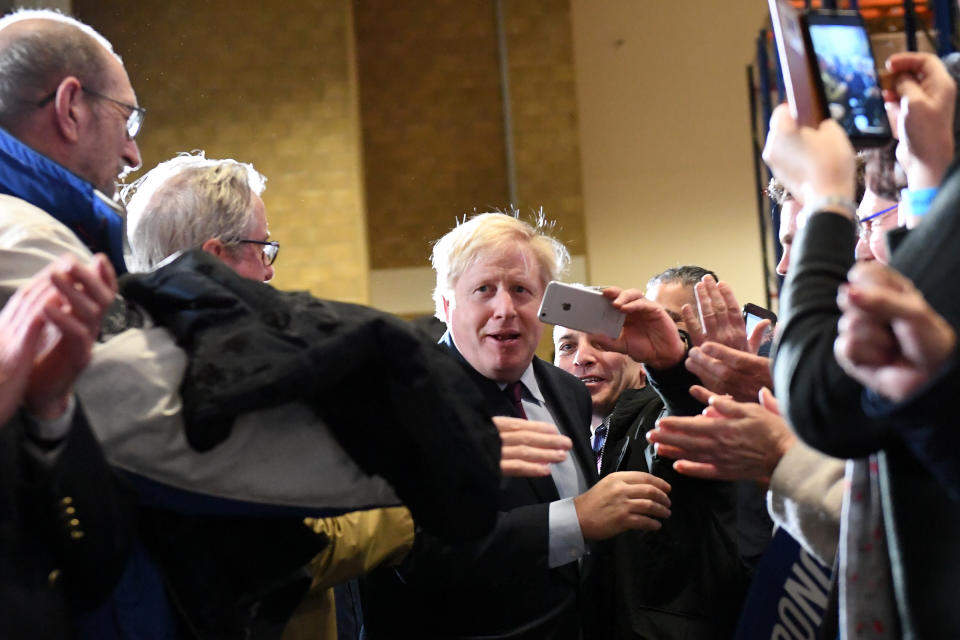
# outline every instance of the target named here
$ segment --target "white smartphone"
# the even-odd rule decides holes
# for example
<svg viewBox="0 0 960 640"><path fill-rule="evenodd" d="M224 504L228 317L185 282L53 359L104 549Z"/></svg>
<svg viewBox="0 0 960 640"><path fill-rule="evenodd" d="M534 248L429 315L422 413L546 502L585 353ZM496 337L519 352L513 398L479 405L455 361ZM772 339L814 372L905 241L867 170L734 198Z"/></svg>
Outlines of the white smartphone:
<svg viewBox="0 0 960 640"><path fill-rule="evenodd" d="M543 322L590 333L601 333L613 338L619 337L626 315L612 306L611 302L598 291L551 280L547 287L539 309L539 319Z"/></svg>

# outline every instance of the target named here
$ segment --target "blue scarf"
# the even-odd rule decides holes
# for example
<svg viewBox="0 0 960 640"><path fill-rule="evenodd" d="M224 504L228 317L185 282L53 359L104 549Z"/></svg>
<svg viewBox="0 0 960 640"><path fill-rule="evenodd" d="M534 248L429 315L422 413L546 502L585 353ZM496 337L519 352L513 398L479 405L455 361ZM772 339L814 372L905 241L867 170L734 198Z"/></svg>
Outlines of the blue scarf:
<svg viewBox="0 0 960 640"><path fill-rule="evenodd" d="M0 128L0 193L20 198L41 209L69 228L93 252L103 252L109 257L119 276L127 271L124 260L125 230L123 208L92 185L61 165L32 149L4 130Z"/></svg>

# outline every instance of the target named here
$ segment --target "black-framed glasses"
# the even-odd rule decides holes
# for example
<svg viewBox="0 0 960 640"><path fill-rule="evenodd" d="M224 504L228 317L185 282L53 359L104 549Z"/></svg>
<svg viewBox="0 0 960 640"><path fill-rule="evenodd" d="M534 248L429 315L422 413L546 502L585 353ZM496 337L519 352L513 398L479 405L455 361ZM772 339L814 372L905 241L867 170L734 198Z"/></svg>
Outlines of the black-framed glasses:
<svg viewBox="0 0 960 640"><path fill-rule="evenodd" d="M128 104L86 87L81 87L84 93L102 99L112 102L130 110L126 120L126 129L129 139L133 140L141 130L147 109L137 106ZM55 97L57 89L53 91L37 103L36 106L43 107Z"/></svg>
<svg viewBox="0 0 960 640"><path fill-rule="evenodd" d="M238 243L257 244L262 246L261 258L264 266L272 266L276 259L279 251L279 241L264 241L245 239L235 241Z"/></svg>

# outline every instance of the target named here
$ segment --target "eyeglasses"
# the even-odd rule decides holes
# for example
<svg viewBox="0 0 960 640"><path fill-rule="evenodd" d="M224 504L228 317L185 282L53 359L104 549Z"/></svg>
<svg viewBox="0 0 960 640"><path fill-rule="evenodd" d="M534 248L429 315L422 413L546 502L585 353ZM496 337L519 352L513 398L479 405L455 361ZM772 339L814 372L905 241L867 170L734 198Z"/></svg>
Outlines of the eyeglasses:
<svg viewBox="0 0 960 640"><path fill-rule="evenodd" d="M83 91L88 94L114 103L130 110L129 114L126 121L126 128L128 136L131 140L135 138L141 129L146 112L146 109L138 106L128 104L105 95L93 90L83 87Z"/></svg>
<svg viewBox="0 0 960 640"><path fill-rule="evenodd" d="M235 241L238 243L257 244L262 246L261 258L264 266L272 266L276 259L279 251L279 241L263 241L244 239Z"/></svg>
<svg viewBox="0 0 960 640"><path fill-rule="evenodd" d="M874 226L880 222L879 218L898 209L899 203L864 217L859 220L859 232L862 237L866 237L876 232L888 230L881 226Z"/></svg>
<svg viewBox="0 0 960 640"><path fill-rule="evenodd" d="M126 129L129 139L133 140L141 130L147 109L120 101L86 87L82 87L83 92L89 95L112 102L130 110L126 120ZM36 106L40 107L44 106L54 98L57 90L55 90L38 102Z"/></svg>

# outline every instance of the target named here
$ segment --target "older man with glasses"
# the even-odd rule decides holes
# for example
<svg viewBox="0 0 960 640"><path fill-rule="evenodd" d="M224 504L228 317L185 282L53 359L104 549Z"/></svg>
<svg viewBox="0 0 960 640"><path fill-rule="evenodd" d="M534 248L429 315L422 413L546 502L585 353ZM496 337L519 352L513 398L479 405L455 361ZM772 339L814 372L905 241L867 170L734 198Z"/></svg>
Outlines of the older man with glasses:
<svg viewBox="0 0 960 640"><path fill-rule="evenodd" d="M250 165L232 160L206 159L201 151L199 155L183 154L160 164L140 179L123 190L123 198L128 201L127 232L131 249L128 265L132 271L148 271L168 257L181 251L198 248L216 256L240 275L254 280L270 281L274 274L273 264L279 252L279 242L270 240L265 206L261 197L267 180Z"/></svg>

